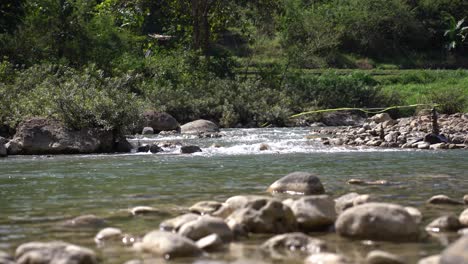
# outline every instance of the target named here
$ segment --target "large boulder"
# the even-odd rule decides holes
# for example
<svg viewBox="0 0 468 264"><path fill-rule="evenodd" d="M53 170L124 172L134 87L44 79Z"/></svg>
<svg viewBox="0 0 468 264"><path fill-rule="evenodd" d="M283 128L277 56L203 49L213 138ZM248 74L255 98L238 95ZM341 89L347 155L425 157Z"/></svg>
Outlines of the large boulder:
<svg viewBox="0 0 468 264"><path fill-rule="evenodd" d="M294 172L285 176L271 184L267 190L268 192L277 193L304 194L303 195L323 194L325 191L323 186L319 178L311 173L303 172Z"/></svg>
<svg viewBox="0 0 468 264"><path fill-rule="evenodd" d="M452 244L442 252L439 264L455 264L468 263L468 235L465 235L460 238L455 242Z"/></svg>
<svg viewBox="0 0 468 264"><path fill-rule="evenodd" d="M21 123L18 127L17 132L13 140L9 143L13 142L17 144L15 148L19 149L17 154L72 154L106 153L115 152L121 149L117 146L126 140L115 136L113 132L99 129L94 129L86 128L79 130L73 130L65 127L65 125L58 121L44 118L32 118Z"/></svg>
<svg viewBox="0 0 468 264"><path fill-rule="evenodd" d="M342 236L359 239L364 239L386 241L416 240L419 235L419 230L417 224L404 207L398 205L385 203L366 203L348 209L340 214L335 224L336 229L338 234Z"/></svg>
<svg viewBox="0 0 468 264"><path fill-rule="evenodd" d="M155 132L175 130L179 130L180 126L176 119L169 114L164 112L158 112L152 110L148 111L147 111L143 114L144 124L145 127L151 127L154 131Z"/></svg>
<svg viewBox="0 0 468 264"><path fill-rule="evenodd" d="M187 123L181 126L181 133L185 134L189 134L212 133L219 132L219 127L214 123L210 121L201 119L191 122Z"/></svg>
<svg viewBox="0 0 468 264"><path fill-rule="evenodd" d="M321 230L328 227L333 224L336 219L335 202L327 195L315 195L313 196L307 196L299 199L293 202L290 206L296 218L297 223L300 230L305 232L310 231L314 231Z"/></svg>
<svg viewBox="0 0 468 264"><path fill-rule="evenodd" d="M327 250L327 246L325 242L319 239L313 238L309 236L302 233L294 232L296 233L288 233L274 236L262 244L261 248L275 258L284 258L282 257L293 255L299 252L305 254L310 254L322 252Z"/></svg>
<svg viewBox="0 0 468 264"><path fill-rule="evenodd" d="M58 241L56 242L49 242L45 243L39 242L32 242L23 244L16 249L15 257L17 264L60 264L64 263L71 264L93 264L98 263L95 253L90 249L67 243Z"/></svg>
<svg viewBox="0 0 468 264"><path fill-rule="evenodd" d="M178 234L182 235L191 239L195 241L212 234L217 234L225 242L230 242L233 238L233 234L229 226L225 223L223 219L206 215L207 216L199 216L196 220L188 222L181 226L179 230L178 229Z"/></svg>
<svg viewBox="0 0 468 264"><path fill-rule="evenodd" d="M192 257L200 255L202 252L193 241L185 237L178 234L162 231L152 231L144 236L141 242L135 243L134 246L135 250L151 253L163 257L167 258L186 257Z"/></svg>
<svg viewBox="0 0 468 264"><path fill-rule="evenodd" d="M226 220L226 222L232 230L241 230L245 232L258 233L282 233L295 231L297 228L297 223L294 215L291 209L287 206L283 204L280 200L268 197L258 197L258 198L247 202L245 207L234 211Z"/></svg>

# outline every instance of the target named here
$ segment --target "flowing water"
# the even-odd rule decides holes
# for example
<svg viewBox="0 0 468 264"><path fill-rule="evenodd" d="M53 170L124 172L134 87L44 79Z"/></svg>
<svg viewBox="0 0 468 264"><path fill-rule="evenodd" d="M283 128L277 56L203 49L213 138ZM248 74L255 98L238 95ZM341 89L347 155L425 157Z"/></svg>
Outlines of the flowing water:
<svg viewBox="0 0 468 264"><path fill-rule="evenodd" d="M265 189L278 178L295 171L305 171L319 174L328 195L335 197L352 191L371 194L382 201L417 207L423 212L424 218L421 228L437 216L449 213L459 214L464 206L427 206L424 201L436 194L446 194L460 201L468 191L468 152L464 150L438 151L395 150L364 148L326 147L312 139L306 139L307 129L299 128L269 129L238 129L224 130L222 138L211 139L177 136L138 138L132 139L133 145L149 142L179 142L201 146L203 152L190 155L180 155L177 148L168 149L163 153L153 154L93 155L39 156L19 156L0 159L0 249L12 253L19 244L31 241L61 240L89 247L96 251L104 263L121 263L139 256L129 248L119 243L97 246L92 239L98 230L70 230L59 226L63 221L79 215L94 214L105 219L108 225L119 228L137 238L152 230L157 229L161 221L187 212L187 208L198 201L207 200L223 201L231 196L243 194L266 194ZM332 249L351 257L358 263L372 249L379 248L401 255L414 264L420 257L440 252L448 242L454 240L455 234L428 236L417 243L399 244L349 240L341 238L333 233L311 233L310 235L325 239ZM255 235L248 239L243 239L232 244L222 252L204 256L201 260L218 260L242 263L249 259L255 263L272 262L269 258L261 254L257 246L267 239L268 235ZM143 216L131 216L125 210L140 205L154 206L160 210L159 214ZM351 178L370 180L387 180L393 184L386 186L358 186L345 184ZM199 259L183 259L171 263L201 263ZM263 151L259 150L261 143L267 143L271 149ZM294 263L289 260L277 263Z"/></svg>

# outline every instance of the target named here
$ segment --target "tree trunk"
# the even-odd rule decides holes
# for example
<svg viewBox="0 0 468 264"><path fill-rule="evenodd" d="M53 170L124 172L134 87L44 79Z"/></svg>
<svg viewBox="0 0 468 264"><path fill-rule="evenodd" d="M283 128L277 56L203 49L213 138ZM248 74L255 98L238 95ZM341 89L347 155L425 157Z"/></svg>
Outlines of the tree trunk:
<svg viewBox="0 0 468 264"><path fill-rule="evenodd" d="M191 0L192 13L193 25L193 47L197 50L202 50L203 54L207 55L209 49L210 43L210 32L209 13L212 6L215 0Z"/></svg>

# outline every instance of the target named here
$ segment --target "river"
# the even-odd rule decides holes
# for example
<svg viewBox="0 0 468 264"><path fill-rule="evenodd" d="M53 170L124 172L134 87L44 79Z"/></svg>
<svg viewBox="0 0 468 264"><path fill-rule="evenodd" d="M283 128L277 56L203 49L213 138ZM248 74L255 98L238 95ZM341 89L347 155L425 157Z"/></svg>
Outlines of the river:
<svg viewBox="0 0 468 264"><path fill-rule="evenodd" d="M262 129L228 129L221 132L225 135L220 138L199 139L194 137L172 136L132 139L133 144L149 142L179 142L197 145L202 148L202 152L189 155L179 155L177 147L158 154L140 153L113 155L16 156L0 159L0 249L12 253L20 243L32 241L62 240L94 249L105 263L120 263L138 256L134 252L120 244L97 247L92 239L98 230L72 230L60 228L59 222L84 214L94 214L105 219L110 226L121 228L125 232L137 237L157 228L162 220L182 214L194 203L204 200L224 201L228 197L243 194L266 194L265 189L278 178L295 171L307 171L319 175L327 193L334 197L353 191L364 194L371 194L381 201L416 207L422 211L424 216L421 228L436 217L450 212L457 215L463 210L463 206L437 207L425 205L425 201L435 194L445 194L459 200L468 192L468 152L464 150L440 151L333 147L323 146L317 141L304 137L309 133L307 128L266 128ZM401 255L412 263L423 256L439 253L454 236L429 236L419 243L409 243L405 245L389 243L366 243L344 239L329 233L310 234L319 237L330 243L331 247L359 261L368 251L376 247ZM270 262L258 252L258 245L270 236L253 236L252 238L233 243L228 251L203 257L207 259L229 261L251 259L255 263ZM149 216L130 216L123 210L142 205L152 206L159 209L162 213ZM385 186L358 186L345 183L352 178L371 180L387 180L392 184ZM258 150L262 143L267 143L271 149L263 151ZM181 261L190 264L198 259Z"/></svg>

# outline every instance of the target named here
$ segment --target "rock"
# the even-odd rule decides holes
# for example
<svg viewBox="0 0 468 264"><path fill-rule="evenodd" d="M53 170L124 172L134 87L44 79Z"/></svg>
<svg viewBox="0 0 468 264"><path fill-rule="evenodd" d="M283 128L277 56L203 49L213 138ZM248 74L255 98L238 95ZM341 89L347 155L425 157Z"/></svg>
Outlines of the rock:
<svg viewBox="0 0 468 264"><path fill-rule="evenodd" d="M376 199L373 197L367 194L363 195L360 195L353 200L353 206L361 205L362 204L372 202L376 202Z"/></svg>
<svg viewBox="0 0 468 264"><path fill-rule="evenodd" d="M163 152L164 150L156 144L152 144L149 149L150 152L154 154L155 153Z"/></svg>
<svg viewBox="0 0 468 264"><path fill-rule="evenodd" d="M304 263L307 264L348 264L353 263L343 256L333 253L319 253L317 254L313 254L306 258Z"/></svg>
<svg viewBox="0 0 468 264"><path fill-rule="evenodd" d="M83 215L72 219L68 220L63 223L63 226L69 228L97 228L102 227L106 225L106 222L102 219L94 215Z"/></svg>
<svg viewBox="0 0 468 264"><path fill-rule="evenodd" d="M150 253L169 259L180 257L194 257L200 255L202 252L196 245L194 242L189 239L178 234L162 231L152 231L144 236L141 242L135 243L134 247L136 250Z"/></svg>
<svg viewBox="0 0 468 264"><path fill-rule="evenodd" d="M378 250L374 250L370 252L369 252L367 256L366 257L366 263L369 264L404 264L405 262L403 259L398 256L384 251Z"/></svg>
<svg viewBox="0 0 468 264"><path fill-rule="evenodd" d="M413 207L404 207L406 211L410 214L415 222L415 223L420 224L422 221L422 214L417 208Z"/></svg>
<svg viewBox="0 0 468 264"><path fill-rule="evenodd" d="M366 181L359 179L351 179L346 183L350 184L361 185L389 185L389 182L386 180L367 181Z"/></svg>
<svg viewBox="0 0 468 264"><path fill-rule="evenodd" d="M190 212L202 215L208 214L212 214L213 213L220 209L222 205L222 203L214 201L201 201L190 207L189 210Z"/></svg>
<svg viewBox="0 0 468 264"><path fill-rule="evenodd" d="M417 239L419 232L418 227L408 212L401 206L393 204L383 203L366 203L348 209L338 216L335 226L338 234L342 236L359 239L363 239L389 241L409 241Z"/></svg>
<svg viewBox="0 0 468 264"><path fill-rule="evenodd" d="M7 155L7 149L5 145L4 144L0 144L0 157L6 157Z"/></svg>
<svg viewBox="0 0 468 264"><path fill-rule="evenodd" d="M399 123L398 122L398 121L391 119L386 121L385 120L382 124L382 127L385 128L389 128Z"/></svg>
<svg viewBox="0 0 468 264"><path fill-rule="evenodd" d="M429 224L426 226L426 230L432 232L456 231L461 228L461 225L457 217L453 215L450 215L446 216L442 216L434 220Z"/></svg>
<svg viewBox="0 0 468 264"><path fill-rule="evenodd" d="M377 123L377 124L382 123L389 120L393 120L392 119L389 115L388 113L379 113L381 114L377 114L371 117L370 120L371 120Z"/></svg>
<svg viewBox="0 0 468 264"><path fill-rule="evenodd" d="M6 144L5 145L5 146L7 150L7 154L10 155L17 155L21 153L22 151L22 145L20 142L16 141L19 140L19 139L15 140L11 140Z"/></svg>
<svg viewBox="0 0 468 264"><path fill-rule="evenodd" d="M138 145L137 152L140 153L145 153L149 152L150 148L150 146L146 144L145 145L139 146Z"/></svg>
<svg viewBox="0 0 468 264"><path fill-rule="evenodd" d="M200 239L196 242L196 245L200 248L206 250L215 250L223 246L224 244L223 240L222 240L218 234L214 233L212 234L207 236Z"/></svg>
<svg viewBox="0 0 468 264"><path fill-rule="evenodd" d="M438 255L434 255L427 257L419 260L418 263L419 264L439 264L440 262L440 257L442 256Z"/></svg>
<svg viewBox="0 0 468 264"><path fill-rule="evenodd" d="M73 264L93 264L98 263L95 253L90 249L67 243L58 241L54 242L49 242L45 243L39 242L31 242L23 244L16 249L15 256L17 264L47 264L45 263L56 264L66 263Z"/></svg>
<svg viewBox="0 0 468 264"><path fill-rule="evenodd" d="M156 132L165 131L177 130L181 129L179 124L175 118L169 114L164 112L158 112L151 110L150 111L146 111L143 115L145 126L150 127Z"/></svg>
<svg viewBox="0 0 468 264"><path fill-rule="evenodd" d="M450 245L441 253L440 264L455 264L468 263L468 236L463 236L460 238L452 244Z"/></svg>
<svg viewBox="0 0 468 264"><path fill-rule="evenodd" d="M94 239L96 243L100 243L104 241L111 240L120 240L123 236L123 234L121 230L117 228L108 227L103 229L97 233Z"/></svg>
<svg viewBox="0 0 468 264"><path fill-rule="evenodd" d="M417 148L420 149L429 149L430 147L430 143L428 142L418 142L417 144Z"/></svg>
<svg viewBox="0 0 468 264"><path fill-rule="evenodd" d="M220 218L204 215L206 216L199 216L196 220L188 222L182 225L178 231L178 234L189 238L195 241L207 236L211 234L216 234L225 242L230 242L233 238L233 234L231 230L227 224Z"/></svg>
<svg viewBox="0 0 468 264"><path fill-rule="evenodd" d="M269 253L272 257L277 258L281 258L285 256L288 256L299 253L311 254L318 253L328 250L327 246L325 242L319 239L313 238L302 233L287 233L285 234L277 235L269 239L261 245L261 249Z"/></svg>
<svg viewBox="0 0 468 264"><path fill-rule="evenodd" d="M465 205L468 205L468 195L464 195L463 200Z"/></svg>
<svg viewBox="0 0 468 264"><path fill-rule="evenodd" d="M201 148L197 146L182 146L181 149L181 153L186 154L191 154L197 152L202 152Z"/></svg>
<svg viewBox="0 0 468 264"><path fill-rule="evenodd" d="M449 205L461 205L464 203L455 200L445 195L436 195L427 200L428 205L429 204L435 204L440 205L438 204Z"/></svg>
<svg viewBox="0 0 468 264"><path fill-rule="evenodd" d="M327 126L355 126L362 125L364 122L364 118L361 116L355 113L349 112L332 112L328 113L325 113L321 119L320 121Z"/></svg>
<svg viewBox="0 0 468 264"><path fill-rule="evenodd" d="M148 206L137 206L129 210L132 215L141 215L156 214L160 214L161 212L161 211L155 208Z"/></svg>
<svg viewBox="0 0 468 264"><path fill-rule="evenodd" d="M448 141L445 137L441 135L438 135L431 133L424 135L424 142L427 142L432 145L433 144L443 143L447 143Z"/></svg>
<svg viewBox="0 0 468 264"><path fill-rule="evenodd" d="M458 232L458 234L463 236L464 235L468 235L468 228L463 228L459 230L458 230L457 234Z"/></svg>
<svg viewBox="0 0 468 264"><path fill-rule="evenodd" d="M33 118L20 123L20 124L13 140L9 142L8 151L12 153L11 155L20 154L34 155L45 154L78 154L101 153L108 153L118 151L116 140L123 140L119 137L114 135L112 131L85 128L80 130L72 130L67 128L61 123L54 120L42 118Z"/></svg>
<svg viewBox="0 0 468 264"><path fill-rule="evenodd" d="M217 217L226 218L235 211L235 210L244 208L247 204L248 202L256 200L265 198L264 196L252 195L237 195L239 196L234 196L227 199L218 210L212 213L212 215Z"/></svg>
<svg viewBox="0 0 468 264"><path fill-rule="evenodd" d="M291 209L279 200L268 197L259 197L259 198L248 201L244 208L238 209L231 214L226 220L226 222L231 229L234 230L240 229L246 232L257 233L282 233L294 231L297 229L297 223L294 215Z"/></svg>
<svg viewBox="0 0 468 264"><path fill-rule="evenodd" d="M133 259L128 261L127 261L123 264L143 264L145 263L141 260L137 259Z"/></svg>
<svg viewBox="0 0 468 264"><path fill-rule="evenodd" d="M335 210L337 214L340 214L345 210L353 206L353 202L355 198L359 196L359 194L354 192L340 196L339 198L335 199Z"/></svg>
<svg viewBox="0 0 468 264"><path fill-rule="evenodd" d="M191 122L187 123L181 126L181 133L186 134L210 133L219 132L219 127L214 123L210 121L201 119Z"/></svg>
<svg viewBox="0 0 468 264"><path fill-rule="evenodd" d="M462 226L467 227L468 227L468 209L466 209L460 214L459 219L459 221Z"/></svg>
<svg viewBox="0 0 468 264"><path fill-rule="evenodd" d="M141 135L153 135L154 133L154 129L151 127L144 127L141 133L143 134Z"/></svg>
<svg viewBox="0 0 468 264"><path fill-rule="evenodd" d="M322 230L327 228L334 223L336 219L335 202L327 195L315 195L313 196L309 196L303 197L293 202L291 206L290 206L296 218L298 225L299 230L304 231L304 232Z"/></svg>
<svg viewBox="0 0 468 264"><path fill-rule="evenodd" d="M449 146L445 143L436 143L438 144L434 144L430 145L430 149L436 150L441 149L447 149L448 147Z"/></svg>
<svg viewBox="0 0 468 264"><path fill-rule="evenodd" d="M385 136L384 139L387 142L396 142L398 137L400 133L398 132L391 132Z"/></svg>
<svg viewBox="0 0 468 264"><path fill-rule="evenodd" d="M1 251L0 252L0 264L15 264L14 258L5 252Z"/></svg>
<svg viewBox="0 0 468 264"><path fill-rule="evenodd" d="M267 144L265 143L261 143L259 146L259 151L271 150L270 149L272 148Z"/></svg>
<svg viewBox="0 0 468 264"><path fill-rule="evenodd" d="M325 191L323 186L319 178L312 174L305 172L294 172L285 176L271 184L267 190L268 192L275 193L280 193L301 194L306 195L319 194L323 194Z"/></svg>
<svg viewBox="0 0 468 264"><path fill-rule="evenodd" d="M162 230L169 231L178 232L178 231L183 224L184 226L184 224L195 220L198 219L199 215L191 213L189 213L174 218L163 221L160 225L160 229Z"/></svg>

